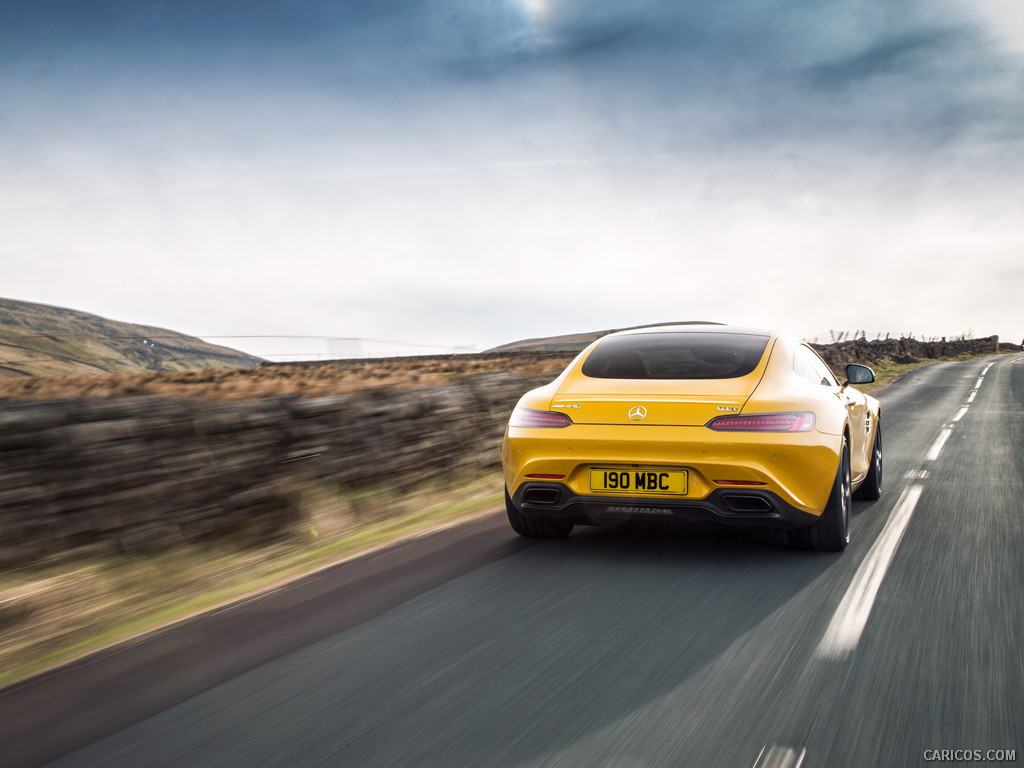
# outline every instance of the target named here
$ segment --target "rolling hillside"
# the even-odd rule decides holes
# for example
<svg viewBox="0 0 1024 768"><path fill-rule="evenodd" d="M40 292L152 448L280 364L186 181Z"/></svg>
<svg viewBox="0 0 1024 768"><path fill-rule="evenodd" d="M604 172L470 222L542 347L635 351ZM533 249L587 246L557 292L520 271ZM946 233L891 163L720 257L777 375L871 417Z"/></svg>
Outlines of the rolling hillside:
<svg viewBox="0 0 1024 768"><path fill-rule="evenodd" d="M206 343L196 338L164 329L114 321L87 313L51 306L0 298L0 377L14 377L143 371L183 371L195 369L253 367L261 363L261 359L229 348Z"/></svg>

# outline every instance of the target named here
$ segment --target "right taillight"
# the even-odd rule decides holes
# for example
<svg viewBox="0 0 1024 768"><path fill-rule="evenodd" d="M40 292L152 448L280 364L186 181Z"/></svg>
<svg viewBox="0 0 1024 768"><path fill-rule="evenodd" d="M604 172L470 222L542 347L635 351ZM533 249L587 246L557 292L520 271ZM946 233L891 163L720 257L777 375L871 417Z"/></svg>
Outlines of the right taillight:
<svg viewBox="0 0 1024 768"><path fill-rule="evenodd" d="M563 428L573 424L569 416L561 412L541 411L516 407L510 417L509 426L513 427L536 428Z"/></svg>
<svg viewBox="0 0 1024 768"><path fill-rule="evenodd" d="M804 432L812 430L816 421L813 412L793 412L791 413L778 413L724 416L718 417L707 423L705 427L718 431L751 432Z"/></svg>

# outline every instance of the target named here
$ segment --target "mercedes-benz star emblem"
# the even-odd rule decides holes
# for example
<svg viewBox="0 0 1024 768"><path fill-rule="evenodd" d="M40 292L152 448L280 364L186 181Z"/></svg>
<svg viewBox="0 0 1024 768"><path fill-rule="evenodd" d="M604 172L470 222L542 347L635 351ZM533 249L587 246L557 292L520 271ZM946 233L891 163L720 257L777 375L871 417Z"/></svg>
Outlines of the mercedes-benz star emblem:
<svg viewBox="0 0 1024 768"><path fill-rule="evenodd" d="M638 405L633 407L628 414L629 418L633 420L641 420L645 418L647 414L646 408Z"/></svg>

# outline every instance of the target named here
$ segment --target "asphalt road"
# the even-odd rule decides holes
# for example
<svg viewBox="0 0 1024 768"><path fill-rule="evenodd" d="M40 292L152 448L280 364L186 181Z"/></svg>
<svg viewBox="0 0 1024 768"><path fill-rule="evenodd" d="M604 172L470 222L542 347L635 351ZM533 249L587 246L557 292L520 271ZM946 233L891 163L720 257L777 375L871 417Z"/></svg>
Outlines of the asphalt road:
<svg viewBox="0 0 1024 768"><path fill-rule="evenodd" d="M204 617L0 692L0 764L72 766L718 766L898 766L1024 762L1024 354L924 367L882 392L886 485L878 502L855 502L852 545L840 555L791 551L781 536L641 533L578 529L568 540L536 543L516 538L499 515L408 542L238 606ZM942 750L968 750L971 760L942 760Z"/></svg>

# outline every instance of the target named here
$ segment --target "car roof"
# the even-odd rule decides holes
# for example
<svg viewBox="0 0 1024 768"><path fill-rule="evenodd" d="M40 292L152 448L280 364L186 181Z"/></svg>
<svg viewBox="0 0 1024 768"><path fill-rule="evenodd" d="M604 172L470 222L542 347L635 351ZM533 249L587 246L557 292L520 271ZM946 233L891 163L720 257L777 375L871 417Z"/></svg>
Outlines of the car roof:
<svg viewBox="0 0 1024 768"><path fill-rule="evenodd" d="M605 338L612 336L624 336L663 333L711 333L757 335L768 337L776 335L775 331L765 329L729 326L718 324L688 324L680 325L654 326L630 329L609 334Z"/></svg>

